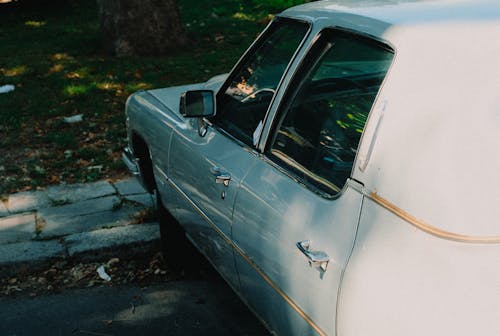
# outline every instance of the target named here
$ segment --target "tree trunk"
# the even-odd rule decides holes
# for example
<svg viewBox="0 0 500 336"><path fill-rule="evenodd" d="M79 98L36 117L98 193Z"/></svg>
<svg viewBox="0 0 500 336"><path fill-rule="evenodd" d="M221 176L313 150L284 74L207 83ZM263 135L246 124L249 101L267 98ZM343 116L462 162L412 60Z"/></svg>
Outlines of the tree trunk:
<svg viewBox="0 0 500 336"><path fill-rule="evenodd" d="M101 28L103 35L104 48L109 52L118 56L142 55L143 56L168 54L175 51L177 47L186 45L188 41L182 26L176 0L97 0Z"/></svg>

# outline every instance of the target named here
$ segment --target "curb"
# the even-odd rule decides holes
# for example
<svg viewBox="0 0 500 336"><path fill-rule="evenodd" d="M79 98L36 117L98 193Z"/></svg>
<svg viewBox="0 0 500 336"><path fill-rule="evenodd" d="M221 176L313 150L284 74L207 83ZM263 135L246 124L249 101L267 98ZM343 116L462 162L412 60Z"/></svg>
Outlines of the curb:
<svg viewBox="0 0 500 336"><path fill-rule="evenodd" d="M29 272L42 269L59 260L78 258L90 261L110 257L124 257L145 253L159 246L160 238L159 226L157 222L142 223L144 219L150 219L153 205L152 199L134 178L115 182L101 181L87 184L61 185L50 187L45 190L33 192L22 192L10 195L8 200L0 203L0 278L12 276L20 272Z"/></svg>
<svg viewBox="0 0 500 336"><path fill-rule="evenodd" d="M41 270L59 260L66 260L76 258L87 261L93 261L109 257L115 257L122 258L130 256L144 254L160 245L160 235L157 223L147 223L104 229L69 235L59 240L39 241L32 241L0 245L0 278L12 276L19 273Z"/></svg>

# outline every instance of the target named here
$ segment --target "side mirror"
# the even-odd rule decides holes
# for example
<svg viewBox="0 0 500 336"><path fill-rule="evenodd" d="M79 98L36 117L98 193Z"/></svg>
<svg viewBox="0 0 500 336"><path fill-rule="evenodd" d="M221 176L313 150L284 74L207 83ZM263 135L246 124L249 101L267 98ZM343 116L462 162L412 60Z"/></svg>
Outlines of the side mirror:
<svg viewBox="0 0 500 336"><path fill-rule="evenodd" d="M183 117L188 118L198 118L209 117L215 115L215 101L214 92L210 90L194 90L185 92L181 95L180 102L180 112Z"/></svg>

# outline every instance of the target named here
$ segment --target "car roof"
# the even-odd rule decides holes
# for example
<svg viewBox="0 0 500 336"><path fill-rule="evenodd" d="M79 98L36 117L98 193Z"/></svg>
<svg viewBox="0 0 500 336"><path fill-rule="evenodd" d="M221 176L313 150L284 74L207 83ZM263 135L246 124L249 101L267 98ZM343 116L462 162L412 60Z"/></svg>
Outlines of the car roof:
<svg viewBox="0 0 500 336"><path fill-rule="evenodd" d="M384 22L392 26L401 25L416 25L437 22L464 21L469 22L491 20L496 20L500 19L500 1L494 0L423 0L419 1L413 0L339 0L331 1L328 0L324 1L316 1L290 8L282 13L286 15L298 17L307 17L311 20L328 17L340 17L344 15L356 15L370 18Z"/></svg>

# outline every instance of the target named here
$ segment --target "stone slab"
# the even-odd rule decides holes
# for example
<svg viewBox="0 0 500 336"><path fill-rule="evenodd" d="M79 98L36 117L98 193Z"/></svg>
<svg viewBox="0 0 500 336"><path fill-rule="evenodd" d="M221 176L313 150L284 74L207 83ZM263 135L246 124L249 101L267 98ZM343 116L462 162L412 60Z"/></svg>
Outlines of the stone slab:
<svg viewBox="0 0 500 336"><path fill-rule="evenodd" d="M145 189L144 189L136 178L131 178L123 180L113 183L119 194L123 196L128 195L141 194L146 193Z"/></svg>
<svg viewBox="0 0 500 336"><path fill-rule="evenodd" d="M140 224L130 225L75 234L65 237L63 242L67 245L69 255L72 256L91 252L96 253L103 250L111 250L117 253L119 248L139 244L146 244L160 239L159 227L158 223L150 223L146 224Z"/></svg>
<svg viewBox="0 0 500 336"><path fill-rule="evenodd" d="M9 213L6 207L2 201L0 199L0 217L8 216L9 214Z"/></svg>
<svg viewBox="0 0 500 336"><path fill-rule="evenodd" d="M72 203L90 199L99 198L115 194L116 192L112 185L106 181L100 181L96 182L83 184L59 185L47 188L46 193L49 200L55 205L59 204Z"/></svg>
<svg viewBox="0 0 500 336"><path fill-rule="evenodd" d="M47 221L52 218L57 217L79 216L102 212L112 210L118 207L121 202L119 198L115 196L109 196L105 197L86 200L71 204L40 209L37 215Z"/></svg>
<svg viewBox="0 0 500 336"><path fill-rule="evenodd" d="M47 217L45 221L44 226L39 233L38 237L42 239L47 239L71 234L100 229L126 225L132 222L135 214L138 214L142 207L128 205L116 210L110 210L93 214L74 216L70 215L64 216Z"/></svg>
<svg viewBox="0 0 500 336"><path fill-rule="evenodd" d="M133 202L142 205L146 207L151 207L154 205L152 197L149 193L145 193L147 194L137 194L125 196L125 200Z"/></svg>
<svg viewBox="0 0 500 336"><path fill-rule="evenodd" d="M36 223L36 217L34 213L28 214L21 214L0 218L0 244L5 244L29 240L34 237L35 233Z"/></svg>
<svg viewBox="0 0 500 336"><path fill-rule="evenodd" d="M31 241L27 242L23 242L10 244L4 244L0 245L0 277L5 277L14 274L23 269L30 269L28 270L40 269L47 266L53 259L63 257L66 255L64 246L58 241Z"/></svg>
<svg viewBox="0 0 500 336"><path fill-rule="evenodd" d="M29 191L25 192L21 192L10 195L7 202L7 210L13 213L17 213L30 211L35 210L39 208L47 207L51 205L51 203L45 191Z"/></svg>

